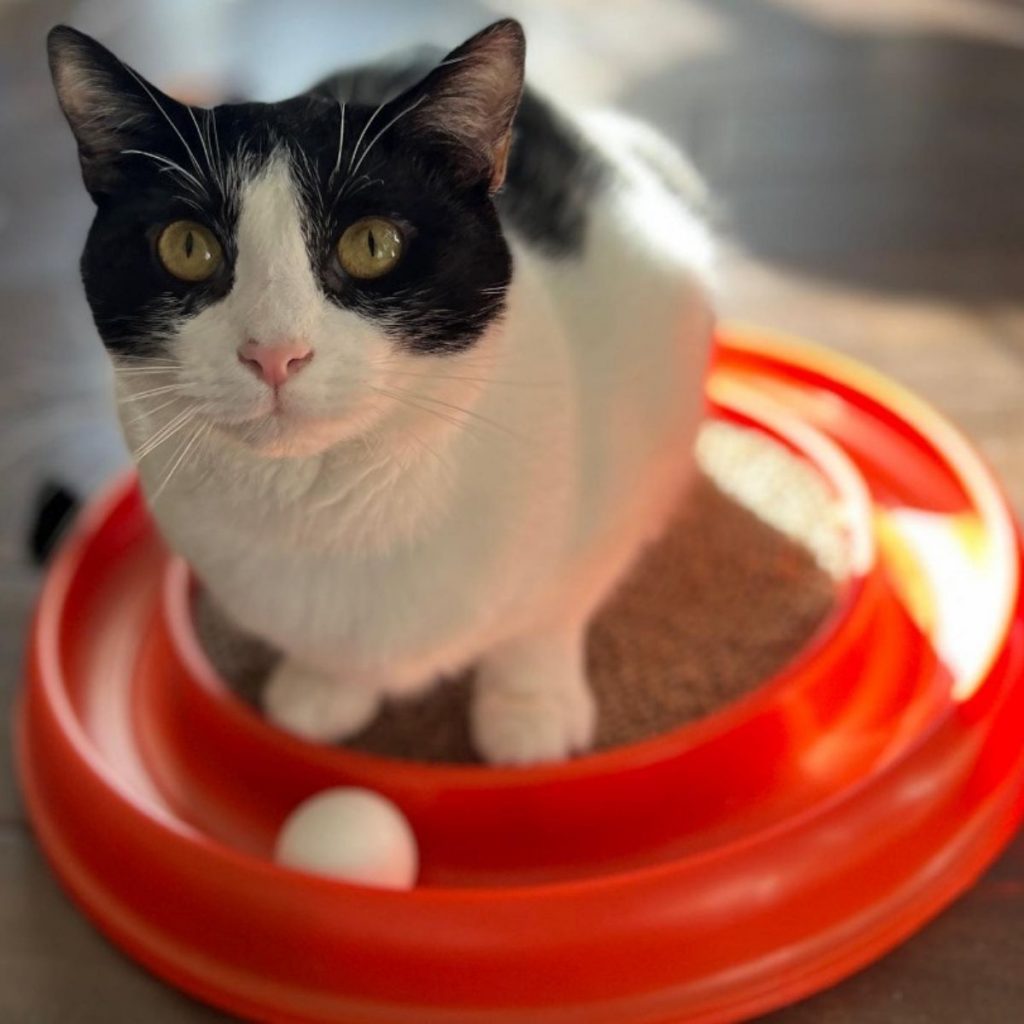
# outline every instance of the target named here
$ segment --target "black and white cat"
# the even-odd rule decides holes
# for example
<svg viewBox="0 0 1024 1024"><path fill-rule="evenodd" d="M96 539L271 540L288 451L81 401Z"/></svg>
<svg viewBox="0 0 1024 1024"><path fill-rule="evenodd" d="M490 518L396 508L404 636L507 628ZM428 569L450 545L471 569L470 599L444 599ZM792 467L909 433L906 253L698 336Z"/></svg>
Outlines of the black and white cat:
<svg viewBox="0 0 1024 1024"><path fill-rule="evenodd" d="M285 729L321 742L346 736L367 725L385 697L409 693L470 664L477 667L471 728L479 753L494 763L554 760L589 747L596 723L583 652L588 621L646 544L660 532L691 471L713 318L709 287L712 241L695 208L700 187L684 159L650 128L608 113L568 116L523 86L524 36L515 20L492 24L441 60L412 56L345 73L292 100L195 108L171 100L89 37L63 26L50 32L49 52L57 94L78 143L84 183L98 207L81 263L94 320L113 361L121 421L158 526L232 620L286 652L265 691L265 713Z"/></svg>

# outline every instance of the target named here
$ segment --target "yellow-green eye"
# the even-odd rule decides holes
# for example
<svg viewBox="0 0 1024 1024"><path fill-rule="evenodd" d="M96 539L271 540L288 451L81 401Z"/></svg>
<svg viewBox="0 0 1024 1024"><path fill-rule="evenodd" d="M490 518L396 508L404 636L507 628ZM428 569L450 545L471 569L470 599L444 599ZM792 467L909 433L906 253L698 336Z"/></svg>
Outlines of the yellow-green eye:
<svg viewBox="0 0 1024 1024"><path fill-rule="evenodd" d="M395 223L385 218L374 216L369 216L356 221L345 230L337 245L338 258L343 269L353 277L361 279L377 278L391 271L401 259L404 243L402 233Z"/></svg>
<svg viewBox="0 0 1024 1024"><path fill-rule="evenodd" d="M208 279L222 263L223 257L221 246L212 232L201 224L192 221L183 220L170 223L161 233L157 242L157 253L162 264L167 271L178 279L189 282L199 282Z"/></svg>

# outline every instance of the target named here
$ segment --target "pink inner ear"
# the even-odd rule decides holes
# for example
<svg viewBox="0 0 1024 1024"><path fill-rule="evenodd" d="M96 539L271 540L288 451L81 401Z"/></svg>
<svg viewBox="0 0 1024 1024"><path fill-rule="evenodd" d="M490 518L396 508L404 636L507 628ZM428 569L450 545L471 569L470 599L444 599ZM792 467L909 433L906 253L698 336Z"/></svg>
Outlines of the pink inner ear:
<svg viewBox="0 0 1024 1024"><path fill-rule="evenodd" d="M418 88L427 90L427 100L416 113L418 123L429 130L456 140L478 159L478 167L489 171L489 189L492 194L500 188L505 178L512 122L518 105L523 85L524 45L521 29L516 22L506 21L490 26L450 53Z"/></svg>
<svg viewBox="0 0 1024 1024"><path fill-rule="evenodd" d="M495 150L494 162L489 187L490 194L495 194L502 186L506 177L509 154L511 146L512 132L510 127L505 133L499 142Z"/></svg>

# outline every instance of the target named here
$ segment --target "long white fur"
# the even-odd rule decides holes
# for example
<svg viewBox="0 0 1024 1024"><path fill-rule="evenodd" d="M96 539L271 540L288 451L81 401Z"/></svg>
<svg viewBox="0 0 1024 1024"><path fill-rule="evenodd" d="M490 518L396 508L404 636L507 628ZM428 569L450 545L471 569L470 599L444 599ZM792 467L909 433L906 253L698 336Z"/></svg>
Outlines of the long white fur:
<svg viewBox="0 0 1024 1024"><path fill-rule="evenodd" d="M266 711L279 725L312 739L329 740L354 732L371 719L383 697L411 692L471 664L478 666L472 725L476 747L491 762L522 763L562 758L591 744L595 712L585 678L583 643L588 621L649 540L658 535L690 474L711 330L711 242L703 225L636 155L638 138L650 148L652 134L621 118L594 115L579 123L619 166L622 182L591 211L583 259L552 261L513 237L515 268L506 317L464 355L428 356L403 353L375 325L326 301L307 261L291 167L278 157L244 187L234 287L228 297L184 325L173 349L181 367L168 368L168 379L182 386L173 403L162 393L147 416L133 396L158 382L151 376L118 375L123 425L133 451L186 408L194 419L140 461L141 481L168 542L191 563L222 609L242 627L274 643L287 654L266 690ZM314 347L314 360L282 389L283 412L273 415L270 391L237 361L236 348L249 337L266 343L298 336ZM659 151L682 183L691 175L666 142ZM215 422L181 459L187 439L211 420Z"/></svg>

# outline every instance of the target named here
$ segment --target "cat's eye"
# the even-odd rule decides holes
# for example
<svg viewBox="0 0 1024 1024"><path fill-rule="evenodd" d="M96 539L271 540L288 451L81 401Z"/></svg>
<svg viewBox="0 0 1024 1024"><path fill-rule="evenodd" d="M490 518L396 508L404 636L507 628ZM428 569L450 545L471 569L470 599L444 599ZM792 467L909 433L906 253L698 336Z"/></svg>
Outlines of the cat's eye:
<svg viewBox="0 0 1024 1024"><path fill-rule="evenodd" d="M186 282L199 282L209 279L223 262L223 254L220 244L214 234L206 227L196 222L186 220L174 221L162 230L157 242L157 254L164 268L175 277Z"/></svg>
<svg viewBox="0 0 1024 1024"><path fill-rule="evenodd" d="M337 250L339 262L347 274L360 279L370 279L382 276L392 270L398 263L403 252L404 240L400 228L391 220L376 216L369 216L356 221L347 228L338 241Z"/></svg>

